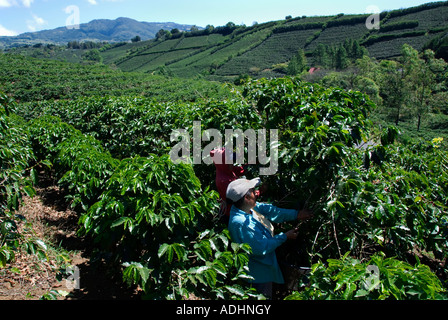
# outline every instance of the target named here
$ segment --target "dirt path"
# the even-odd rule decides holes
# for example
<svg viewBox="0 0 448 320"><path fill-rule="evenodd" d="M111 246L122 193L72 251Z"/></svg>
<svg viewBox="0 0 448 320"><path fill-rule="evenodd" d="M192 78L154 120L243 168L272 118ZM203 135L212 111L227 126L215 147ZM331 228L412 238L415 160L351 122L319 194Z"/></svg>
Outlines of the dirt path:
<svg viewBox="0 0 448 320"><path fill-rule="evenodd" d="M138 292L124 287L120 281L109 274L106 267L100 262L92 264L90 260L90 246L88 242L76 235L78 215L70 209L58 187L48 186L36 188L37 194L34 198L25 197L21 208L18 213L25 218L28 224L24 222L20 227L22 231L27 229L32 231L26 233L30 236L34 236L45 241L51 247L60 249L47 249L47 259L38 259L35 255L17 254L15 261L0 271L0 300L36 300L45 296L51 299L66 300L105 300L116 299L125 300L138 298ZM67 280L58 278L61 262L65 262L71 269L79 272L78 282L73 282L74 275ZM79 284L79 288L74 288L75 284Z"/></svg>

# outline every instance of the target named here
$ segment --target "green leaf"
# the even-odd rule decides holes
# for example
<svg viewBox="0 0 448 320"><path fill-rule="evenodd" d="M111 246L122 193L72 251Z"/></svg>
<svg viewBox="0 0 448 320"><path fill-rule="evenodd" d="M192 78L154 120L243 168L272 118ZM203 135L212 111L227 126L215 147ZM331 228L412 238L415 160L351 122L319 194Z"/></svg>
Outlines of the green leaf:
<svg viewBox="0 0 448 320"><path fill-rule="evenodd" d="M143 266L141 263L133 262L131 263L124 263L123 266L127 268L123 271L123 278L128 281L130 281L135 284L139 284L140 280L143 287L145 287L146 284L149 278L149 277L153 270Z"/></svg>
<svg viewBox="0 0 448 320"><path fill-rule="evenodd" d="M47 250L47 246L42 240L38 239L33 242L36 243L41 249L46 251Z"/></svg>
<svg viewBox="0 0 448 320"><path fill-rule="evenodd" d="M174 243L172 246L176 254L179 261L184 261L184 260L186 253L185 247L181 244L177 243Z"/></svg>
<svg viewBox="0 0 448 320"><path fill-rule="evenodd" d="M336 200L332 200L328 202L327 207L328 210L332 210L336 205L336 204L341 208L345 208L343 204L340 201Z"/></svg>
<svg viewBox="0 0 448 320"><path fill-rule="evenodd" d="M231 293L238 296L243 297L245 296L245 292L241 288L232 286L225 286L225 289Z"/></svg>
<svg viewBox="0 0 448 320"><path fill-rule="evenodd" d="M158 257L160 258L165 255L167 256L167 260L170 264L173 261L174 257L174 253L176 253L176 255L179 261L184 261L186 255L186 251L184 246L183 245L178 243L169 244L163 243L159 248L158 253Z"/></svg>
<svg viewBox="0 0 448 320"><path fill-rule="evenodd" d="M349 300L351 297L353 293L356 289L357 287L355 283L353 282L348 282L346 286L346 291L345 289L344 294L343 296L345 300Z"/></svg>
<svg viewBox="0 0 448 320"><path fill-rule="evenodd" d="M211 246L209 241L204 240L199 243L195 244L194 247L196 249L195 252L201 260L208 261L211 257L213 253L212 250Z"/></svg>
<svg viewBox="0 0 448 320"><path fill-rule="evenodd" d="M130 218L126 217L120 217L120 218L116 220L111 224L111 228L114 228L121 225L126 223L127 221L131 220Z"/></svg>
<svg viewBox="0 0 448 320"><path fill-rule="evenodd" d="M24 188L23 188L25 193L30 197L34 197L36 194L36 192L34 188L30 186L24 186Z"/></svg>
<svg viewBox="0 0 448 320"><path fill-rule="evenodd" d="M161 258L169 248L169 244L165 243L163 244L159 247L158 253L158 257Z"/></svg>
<svg viewBox="0 0 448 320"><path fill-rule="evenodd" d="M140 276L141 277L143 286L145 286L147 281L148 281L150 273L151 273L151 269L149 269L145 267L141 266L143 267L139 267L138 269Z"/></svg>
<svg viewBox="0 0 448 320"><path fill-rule="evenodd" d="M30 172L31 179L33 184L36 185L38 184L38 179L37 170L36 172L35 168L32 168Z"/></svg>
<svg viewBox="0 0 448 320"><path fill-rule="evenodd" d="M356 293L354 297L357 298L364 297L368 295L369 293L370 292L364 289L359 289Z"/></svg>
<svg viewBox="0 0 448 320"><path fill-rule="evenodd" d="M52 166L52 163L48 160L42 160L40 163L48 167L49 168L53 167Z"/></svg>

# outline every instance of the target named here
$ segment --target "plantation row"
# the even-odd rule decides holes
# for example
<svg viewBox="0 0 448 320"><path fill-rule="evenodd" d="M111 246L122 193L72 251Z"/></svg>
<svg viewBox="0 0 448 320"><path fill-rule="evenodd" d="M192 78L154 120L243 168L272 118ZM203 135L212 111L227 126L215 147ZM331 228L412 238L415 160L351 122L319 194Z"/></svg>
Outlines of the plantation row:
<svg viewBox="0 0 448 320"><path fill-rule="evenodd" d="M230 244L228 233L220 229L212 230L215 225L213 218L217 204L216 192L201 190L201 185L191 166L173 164L167 156L151 155L147 157L137 156L120 160L115 159L101 146L99 141L52 116L43 116L26 123L15 116L8 117L2 108L2 119L20 128L25 145L30 154L28 161L17 166L12 162L2 161L2 165L10 165L12 170L21 172L20 178L2 187L2 194L7 195L2 201L1 222L6 225L16 225L14 215L10 212L18 207L18 199L24 194L31 194L27 168L36 167L43 170L42 164L51 165L51 172L59 181L60 186L67 188L67 196L80 214L80 233L92 238L108 263L118 272L122 272L124 281L141 286L148 298L157 299L165 298L170 299L185 297L194 291L200 296L212 298L232 298L246 295L245 291L236 285L232 285L231 279L245 278L244 267L247 262L248 246ZM10 239L11 233L1 233L7 240L2 248L3 267L14 258L13 254L18 245ZM10 198L16 199L13 203Z"/></svg>
<svg viewBox="0 0 448 320"><path fill-rule="evenodd" d="M446 16L448 9L447 2L439 2L408 9L383 12L379 17L380 29L369 29L365 26L370 14L352 15L340 15L323 17L299 17L259 24L249 27L237 26L230 22L225 28L228 33L216 32L212 26L198 32L182 33L161 37L156 41L149 41L145 46L129 44L130 53L124 55L115 49L107 50L102 54L121 56L116 62L118 67L126 71L136 71L151 72L166 68L174 75L181 77L191 77L200 74L211 79L225 80L239 75L250 74L260 77L281 76L275 69L275 65L287 63L298 50L304 50L309 53L314 52L319 45L335 46L348 39L356 40L369 51L370 56L379 59L391 59L400 55L400 48L406 43L419 50L431 40L446 33Z"/></svg>
<svg viewBox="0 0 448 320"><path fill-rule="evenodd" d="M32 165L36 163L36 158L34 155L23 120L9 112L8 107L13 102L5 95L0 92L0 203L0 269L6 267L8 263L14 260L18 249L32 254L36 254L42 258L46 257L45 252L47 248L44 242L33 234L28 228L20 232L18 226L22 221L22 217L15 216L15 211L19 209L21 199L23 195L33 196L35 193L33 186L36 181L37 174ZM41 165L49 164L42 160Z"/></svg>
<svg viewBox="0 0 448 320"><path fill-rule="evenodd" d="M208 97L226 96L227 90L220 84L202 80L182 79L170 79L162 76L148 75L140 73L126 73L119 70L114 70L106 65L86 65L63 62L47 59L38 59L26 57L18 54L6 54L0 53L0 84L3 91L14 96L17 100L24 102L63 99L76 99L81 97L98 96L98 91L104 95L123 96L144 96L159 101L175 100L186 101L193 101Z"/></svg>
<svg viewBox="0 0 448 320"><path fill-rule="evenodd" d="M228 62L235 56L239 56L255 47L261 43L271 34L268 23L259 26L255 26L241 33L235 32L232 36L228 35L219 36L216 34L205 36L188 37L173 40L169 39L149 45L149 49L142 48L116 62L120 69L128 71L132 71L136 70L153 72L162 68L166 67L180 77L191 77L200 73L209 73L213 74L214 70Z"/></svg>
<svg viewBox="0 0 448 320"><path fill-rule="evenodd" d="M438 262L446 260L447 234L448 154L440 148L440 139L406 145L394 142L398 132L394 127L378 130L368 119L375 105L362 93L318 86L292 78L251 81L238 92L233 92L234 98L190 103L156 103L148 98L124 97L95 97L66 101L48 101L14 104L5 97L2 101L2 169L7 168L1 187L1 224L14 221L13 210L17 209L21 193L32 194L31 181L36 168L50 170L67 192L67 197L79 214L80 234L94 241L98 254L109 262L128 284L140 286L148 299L179 299L192 293L199 298L245 299L258 297L244 282L250 246L232 243L226 227L217 218L219 203L214 184L214 166L204 164L174 164L167 155L176 142L169 141L172 130L185 128L192 135L193 121L201 121L202 129L279 129L279 173L261 178L269 188L263 199L289 209L300 203L308 205L315 213L314 219L300 226L300 242L287 244L279 250L279 258L297 265L312 265L311 285L291 295L288 299L442 299L446 284L446 269ZM368 265L376 265L380 273L380 285L364 286ZM19 131L22 142L14 145L25 150L12 151L6 133ZM2 252L13 252L17 248L9 240L2 243ZM257 177L259 165L249 168L249 175ZM277 226L278 231L291 229L289 224ZM3 254L4 266L14 256ZM416 260L416 254L429 265Z"/></svg>

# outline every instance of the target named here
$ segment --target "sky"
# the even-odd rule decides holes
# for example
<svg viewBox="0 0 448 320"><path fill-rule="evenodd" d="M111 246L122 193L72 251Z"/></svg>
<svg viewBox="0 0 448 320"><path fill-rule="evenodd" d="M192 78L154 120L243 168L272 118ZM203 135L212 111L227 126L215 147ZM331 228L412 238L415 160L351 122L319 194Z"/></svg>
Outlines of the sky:
<svg viewBox="0 0 448 320"><path fill-rule="evenodd" d="M373 13L415 6L434 1L404 0L360 0L356 1L338 0L313 0L309 1L289 0L171 0L165 1L161 0L0 0L0 36L12 36L27 32L31 32L86 23L96 19L115 19L119 17L128 17L139 21L154 22L173 22L181 24L196 25L203 28L208 25L223 26L229 22L239 25L245 24L249 26L256 22L260 23L283 19L287 16L295 17L304 15L309 16L335 15L341 13L350 14Z"/></svg>

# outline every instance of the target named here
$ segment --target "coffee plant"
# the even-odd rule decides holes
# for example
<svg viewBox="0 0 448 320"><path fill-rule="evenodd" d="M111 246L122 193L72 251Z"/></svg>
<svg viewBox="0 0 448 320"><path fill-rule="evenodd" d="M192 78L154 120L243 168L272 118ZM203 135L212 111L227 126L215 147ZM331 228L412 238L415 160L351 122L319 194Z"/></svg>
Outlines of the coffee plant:
<svg viewBox="0 0 448 320"><path fill-rule="evenodd" d="M224 298L236 293L245 296L244 290L231 287L230 279L247 277L245 271L248 250L247 246L230 244L228 232L218 232L214 227L217 208L217 196L215 192L201 189L201 185L191 166L182 164L176 165L166 156L159 157L152 155L148 157L136 157L123 159L107 183L105 190L98 202L92 206L81 218L82 232L92 235L100 248L104 249L110 261L120 263L124 266L123 277L128 283L139 284L148 298L180 299L194 293L198 296L212 298Z"/></svg>
<svg viewBox="0 0 448 320"><path fill-rule="evenodd" d="M260 80L246 88L246 96L253 100L268 126L281 128L279 168L279 175L265 179L271 184L279 187L269 193L273 200L284 206L307 206L315 211L314 219L301 227L300 244L290 244L283 248L283 254L290 262L299 260L304 263L303 256L308 253L310 264L331 257L342 257L345 252L351 252L352 257L366 259L377 251L405 260L412 259L415 252L433 255L439 262L446 259L447 239L447 154L438 147L437 142L421 142L410 147L393 142L399 131L392 127L379 131L374 129L368 117L374 106L366 97L358 92L343 91L338 89L328 89L286 78L273 80ZM294 257L290 252L301 251L301 257Z"/></svg>
<svg viewBox="0 0 448 320"><path fill-rule="evenodd" d="M43 241L35 236L29 228L24 229L26 233L22 233L19 229L20 224L27 224L25 217L15 214L20 206L21 200L24 195L33 196L35 193L34 185L37 179L37 174L35 168L36 164L36 160L23 119L14 115L10 111L15 103L9 97L0 92L0 210L0 268L5 267L9 263L13 261L18 250L22 250L31 254L35 254L44 258L47 247ZM49 164L43 162L40 164Z"/></svg>
<svg viewBox="0 0 448 320"><path fill-rule="evenodd" d="M35 158L32 162L48 161L52 164L51 173L65 190L67 198L79 213L80 235L92 239L99 257L121 274L124 282L141 288L145 297L152 299L179 299L191 296L210 299L237 299L260 298L245 284L249 246L232 243L225 225L217 219L219 204L214 182L215 166L204 164L174 164L167 155L173 146L169 135L176 129L185 129L193 141L193 121L200 121L201 130L212 129L279 129L278 174L261 177L268 189L261 198L283 207L313 209L314 219L299 224L299 240L285 243L278 251L278 257L291 264L313 266L309 287L291 295L290 299L438 299L443 297L444 287L433 271L442 279L446 278L447 226L448 157L440 139L406 145L395 141L400 132L394 127L378 128L369 119L375 107L365 94L307 83L294 78L277 79L249 81L240 91L233 90L233 98L186 103L172 102L163 103L136 97L91 97L67 101L41 101L13 106L7 109L23 117L21 128L26 128L29 148ZM365 286L366 268L374 264L379 271L379 287ZM259 163L247 167L247 177L258 176ZM432 271L422 263L415 264L416 256L432 261ZM277 226L279 231L291 228L290 223ZM12 195L6 203L14 203ZM202 148L209 141L201 141Z"/></svg>
<svg viewBox="0 0 448 320"><path fill-rule="evenodd" d="M303 291L292 294L285 300L389 300L393 299L403 300L447 299L443 294L444 290L442 284L435 274L425 265L418 262L414 265L392 258L386 258L384 253L376 253L367 261L363 262L349 256L349 252L339 259L328 259L328 266L321 262L314 264L310 277L310 285L306 286Z"/></svg>

